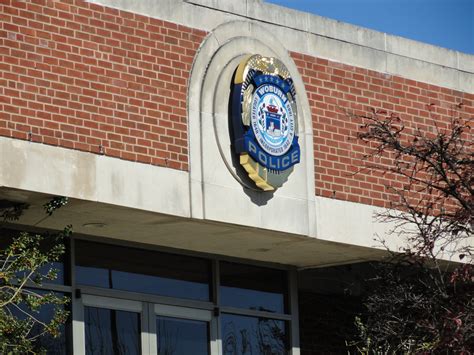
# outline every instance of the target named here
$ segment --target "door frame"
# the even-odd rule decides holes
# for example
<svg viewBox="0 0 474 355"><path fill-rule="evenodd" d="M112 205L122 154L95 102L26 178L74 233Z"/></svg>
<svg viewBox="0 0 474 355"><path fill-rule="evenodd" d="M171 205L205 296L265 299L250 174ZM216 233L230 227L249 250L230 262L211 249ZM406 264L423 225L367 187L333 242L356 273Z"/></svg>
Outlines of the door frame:
<svg viewBox="0 0 474 355"><path fill-rule="evenodd" d="M156 316L163 316L181 319L204 321L208 323L209 329L209 343L210 355L217 355L221 354L220 347L218 340L218 328L217 319L211 310L163 304L144 301L132 300L108 296L101 296L90 294L83 294L78 298L73 303L73 311L74 315L73 324L73 336L74 342L73 346L74 354L81 355L85 355L85 340L84 308L85 306L140 313L141 330L141 343L142 355L157 354Z"/></svg>

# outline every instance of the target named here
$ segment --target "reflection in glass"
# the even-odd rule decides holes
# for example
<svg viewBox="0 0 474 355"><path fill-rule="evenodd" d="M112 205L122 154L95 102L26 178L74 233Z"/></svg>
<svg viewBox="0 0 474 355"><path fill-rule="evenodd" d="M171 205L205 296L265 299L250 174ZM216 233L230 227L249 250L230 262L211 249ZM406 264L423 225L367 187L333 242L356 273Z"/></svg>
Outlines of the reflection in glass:
<svg viewBox="0 0 474 355"><path fill-rule="evenodd" d="M208 322L189 320L158 316L156 319L157 335L158 355L187 355L191 354L196 355L209 355L209 343Z"/></svg>
<svg viewBox="0 0 474 355"><path fill-rule="evenodd" d="M132 355L141 353L140 332L140 318L138 313L106 309L86 306L84 309L84 314L86 355Z"/></svg>
<svg viewBox="0 0 474 355"><path fill-rule="evenodd" d="M256 310L281 313L285 313L287 286L287 274L285 271L240 264L220 262L220 279L221 303L222 305Z"/></svg>
<svg viewBox="0 0 474 355"><path fill-rule="evenodd" d="M76 279L79 284L130 291L206 301L210 300L210 262L204 259L158 252L83 241L76 241Z"/></svg>
<svg viewBox="0 0 474 355"><path fill-rule="evenodd" d="M286 325L284 321L263 318L259 318L226 314L222 314L222 346L224 355L281 355L286 354L287 348L287 342Z"/></svg>

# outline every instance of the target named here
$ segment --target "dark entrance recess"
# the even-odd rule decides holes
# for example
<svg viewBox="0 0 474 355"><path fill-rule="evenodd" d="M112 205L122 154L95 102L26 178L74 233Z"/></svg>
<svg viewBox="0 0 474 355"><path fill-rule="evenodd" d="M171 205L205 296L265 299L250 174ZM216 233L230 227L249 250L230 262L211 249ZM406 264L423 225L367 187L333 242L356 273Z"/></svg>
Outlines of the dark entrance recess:
<svg viewBox="0 0 474 355"><path fill-rule="evenodd" d="M300 271L298 277L300 336L301 355L332 354L350 354L352 349L347 346L346 341L357 334L357 329L355 325L355 317L363 311L361 302L364 291L364 279L368 278L372 269L369 263L360 263Z"/></svg>

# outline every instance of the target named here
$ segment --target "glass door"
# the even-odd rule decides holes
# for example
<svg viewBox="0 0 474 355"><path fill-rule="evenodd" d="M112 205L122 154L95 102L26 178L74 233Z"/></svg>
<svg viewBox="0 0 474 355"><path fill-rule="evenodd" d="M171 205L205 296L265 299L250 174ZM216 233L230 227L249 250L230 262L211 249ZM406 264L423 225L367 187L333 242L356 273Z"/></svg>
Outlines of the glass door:
<svg viewBox="0 0 474 355"><path fill-rule="evenodd" d="M90 295L82 295L81 302L77 304L75 309L80 315L81 320L74 325L75 329L73 331L77 334L81 333L80 341L75 342L74 346L75 354L96 355L139 355L143 353L143 327L147 317L144 317L144 306L142 302Z"/></svg>
<svg viewBox="0 0 474 355"><path fill-rule="evenodd" d="M206 310L165 305L154 305L154 317L153 324L156 336L154 340L156 343L156 354L161 355L186 355L190 354L197 355L217 355L216 326L210 310Z"/></svg>
<svg viewBox="0 0 474 355"><path fill-rule="evenodd" d="M74 353L82 355L145 355L151 354L166 355L217 355L217 326L210 310L157 304L111 297L83 294L75 303L74 313L75 317L73 326L74 338Z"/></svg>

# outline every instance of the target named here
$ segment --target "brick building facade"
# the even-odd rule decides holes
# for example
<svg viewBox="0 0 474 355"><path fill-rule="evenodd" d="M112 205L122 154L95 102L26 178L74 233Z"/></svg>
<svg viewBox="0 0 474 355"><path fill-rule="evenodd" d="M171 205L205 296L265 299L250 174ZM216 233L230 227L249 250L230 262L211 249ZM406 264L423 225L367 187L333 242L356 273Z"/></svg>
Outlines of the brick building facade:
<svg viewBox="0 0 474 355"><path fill-rule="evenodd" d="M325 286L312 281L309 269L376 260L385 253L372 245L373 233L385 233L387 228L372 219L373 212L390 206L391 195L385 185L404 183L386 176L363 172L354 175L370 148L355 139L361 122L347 113L366 114L371 108L397 114L409 129L433 130L433 121L443 126L456 114L474 115L474 61L472 56L399 38L253 0L242 1L172 0L19 1L7 0L0 3L0 200L28 203L31 207L16 228L32 227L41 212L41 203L50 196L61 195L71 198L70 207L56 219L34 226L52 230L72 222L77 233L71 247L75 258L65 264L70 279L53 290L72 294L79 289L85 297L73 297L71 327L67 342L74 353L93 353L87 335L89 310L107 308L105 300L121 299L114 311L141 313L142 335L138 352L153 353L160 348L159 324L143 324L145 316L183 318L182 309L192 309L192 316L183 317L208 323L208 353L236 354L238 336L226 338L225 324L249 330L240 318L262 317L276 322L285 335L284 351L276 340L267 344L274 353L310 354L324 352L322 345L329 334L311 329L326 327L319 309L308 304L324 304ZM233 163L228 127L228 109L232 76L243 55L260 54L279 58L291 72L297 93L301 161L283 187L273 193L261 192L241 177L241 167ZM140 272L138 266L117 266L118 261L103 262L78 254L84 242L111 246L124 245L138 250L200 258L210 263L209 295L188 300L174 292L146 291L93 284L80 271L91 267L157 276L154 271ZM245 306L226 294L225 287L261 292L262 297L283 296L283 308L273 309L265 303ZM229 264L287 272L287 285L254 279L250 270L225 274ZM182 270L163 277L198 282L199 277ZM298 291L303 312L298 317Z"/></svg>

